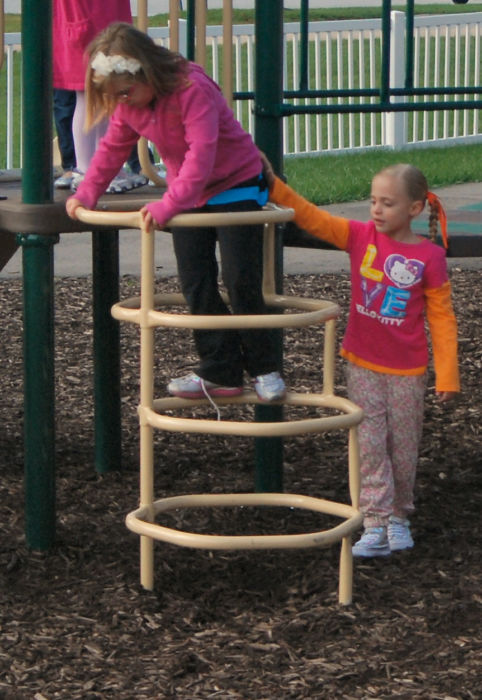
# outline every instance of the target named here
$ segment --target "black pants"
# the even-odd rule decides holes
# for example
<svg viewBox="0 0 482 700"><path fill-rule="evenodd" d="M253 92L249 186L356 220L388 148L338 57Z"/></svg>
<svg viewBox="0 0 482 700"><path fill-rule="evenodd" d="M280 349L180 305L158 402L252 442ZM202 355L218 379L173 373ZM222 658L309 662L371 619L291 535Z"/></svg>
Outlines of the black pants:
<svg viewBox="0 0 482 700"><path fill-rule="evenodd" d="M228 292L232 312L236 314L262 314L267 312L262 293L262 264L263 226L240 226L209 228L176 228L172 230L174 247L182 291L187 301L191 314L223 315L231 313L220 296L218 284L218 267L215 254L216 242L219 243L222 271L222 280ZM222 385L237 386L242 385L244 368L252 377L278 369L275 339L270 330L194 330L194 338L200 361L196 373L205 379ZM195 212L246 211L260 208L254 200L228 204L202 207Z"/></svg>
<svg viewBox="0 0 482 700"><path fill-rule="evenodd" d="M58 139L58 145L61 157L61 163L63 171L69 171L76 167L76 161L75 150L72 131L72 121L76 103L76 91L54 88L53 95L53 105L54 117Z"/></svg>

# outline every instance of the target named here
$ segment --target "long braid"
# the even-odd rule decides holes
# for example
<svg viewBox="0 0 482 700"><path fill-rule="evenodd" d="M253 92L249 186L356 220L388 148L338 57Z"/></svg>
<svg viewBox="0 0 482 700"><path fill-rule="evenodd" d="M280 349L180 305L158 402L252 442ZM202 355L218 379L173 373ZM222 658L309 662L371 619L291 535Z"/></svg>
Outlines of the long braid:
<svg viewBox="0 0 482 700"><path fill-rule="evenodd" d="M435 243L437 238L439 219L439 209L437 205L432 201L428 201L429 213L428 221L429 227L429 237L431 241Z"/></svg>
<svg viewBox="0 0 482 700"><path fill-rule="evenodd" d="M444 247L448 250L449 246L447 227L447 216L440 200L437 195L429 191L426 196L430 208L429 225L429 232L431 240L434 241L437 233L437 225L440 221L442 239Z"/></svg>

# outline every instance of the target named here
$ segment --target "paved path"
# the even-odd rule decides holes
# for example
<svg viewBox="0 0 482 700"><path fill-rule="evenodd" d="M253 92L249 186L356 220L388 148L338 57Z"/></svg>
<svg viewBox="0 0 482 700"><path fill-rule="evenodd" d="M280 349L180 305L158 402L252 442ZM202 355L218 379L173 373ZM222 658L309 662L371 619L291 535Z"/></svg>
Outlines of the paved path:
<svg viewBox="0 0 482 700"><path fill-rule="evenodd" d="M54 245L55 266L54 271L56 276L63 277L89 276L92 272L91 251L91 235L84 233L61 234L59 245ZM284 257L284 270L286 274L307 274L348 270L348 257L345 252L286 247ZM450 216L449 224L455 227L457 216L472 210L482 233L482 183L469 183L436 189L436 193L440 196ZM120 231L120 271L122 275L138 275L140 268L140 240L139 231ZM159 276L175 276L177 272L170 234L158 234L156 245L156 266ZM369 201L363 201L332 205L325 207L331 213L353 219L367 220L369 216ZM19 249L0 273L0 278L14 278L20 276L22 267L21 251ZM482 269L482 258L467 258L449 258L449 264L474 269Z"/></svg>

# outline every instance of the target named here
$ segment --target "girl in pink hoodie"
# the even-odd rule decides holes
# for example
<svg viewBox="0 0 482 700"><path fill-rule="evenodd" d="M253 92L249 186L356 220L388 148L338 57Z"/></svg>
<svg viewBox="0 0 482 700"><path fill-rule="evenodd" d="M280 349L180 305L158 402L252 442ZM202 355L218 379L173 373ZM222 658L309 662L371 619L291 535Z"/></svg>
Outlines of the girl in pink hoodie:
<svg viewBox="0 0 482 700"><path fill-rule="evenodd" d="M188 211L211 212L258 210L267 202L267 189L259 153L251 138L235 119L219 88L199 66L156 44L144 33L127 24L114 23L98 36L88 48L89 64L86 81L87 103L87 125L91 126L109 115L109 127L76 194L67 201L67 213L74 218L77 205L92 208L141 135L155 145L167 170L167 190L160 200L143 206L142 213L146 221L161 230L175 214ZM235 314L261 314L267 312L262 293L262 226L236 226L206 228L171 228L182 290L192 314L228 314L229 310L220 296L215 248L219 243L223 280L228 292L232 309ZM272 333L264 330L199 331L193 333L200 360L195 372L169 382L168 390L171 394L188 398L234 395L243 391L243 369L254 379L259 399L266 401L282 399L286 387L277 369L277 355Z"/></svg>

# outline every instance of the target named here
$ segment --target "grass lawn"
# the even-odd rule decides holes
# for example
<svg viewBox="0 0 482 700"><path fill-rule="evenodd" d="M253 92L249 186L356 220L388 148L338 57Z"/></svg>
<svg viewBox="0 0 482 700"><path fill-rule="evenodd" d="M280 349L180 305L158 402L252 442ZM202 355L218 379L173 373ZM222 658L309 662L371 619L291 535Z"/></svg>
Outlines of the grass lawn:
<svg viewBox="0 0 482 700"><path fill-rule="evenodd" d="M382 1L379 7L363 7L361 2L353 1L354 8L313 8L309 10L309 21L316 21L354 19L368 19L382 16ZM419 6L415 3L414 11L416 15L439 14L450 14L482 11L482 3L469 2L464 5L457 5L435 4ZM246 9L233 9L233 22L237 24L254 23L254 11ZM168 20L168 14L159 14L149 18L149 26L167 26ZM208 24L222 24L222 10L208 10L207 19ZM294 22L300 20L300 11L296 9L284 9L284 22ZM406 11L406 3L392 4L392 10ZM186 18L187 14L185 11L180 13L181 17Z"/></svg>
<svg viewBox="0 0 482 700"><path fill-rule="evenodd" d="M319 205L332 203L365 199L369 197L371 178L382 168L394 163L407 162L419 167L424 173L431 187L438 187L466 182L482 182L482 144L436 148L419 148L400 151L382 150L369 150L363 153L309 157L284 158L284 172L290 185L310 200Z"/></svg>

